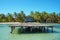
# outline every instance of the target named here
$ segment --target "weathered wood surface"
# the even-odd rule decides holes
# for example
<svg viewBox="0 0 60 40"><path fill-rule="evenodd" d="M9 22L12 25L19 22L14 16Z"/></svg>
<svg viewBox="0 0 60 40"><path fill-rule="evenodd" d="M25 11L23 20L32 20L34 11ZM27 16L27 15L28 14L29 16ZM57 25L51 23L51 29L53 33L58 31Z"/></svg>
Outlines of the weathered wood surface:
<svg viewBox="0 0 60 40"><path fill-rule="evenodd" d="M27 26L25 27L31 26L29 27L35 26L39 27L40 26L49 27L47 26L51 27L54 26L50 24L46 24L36 23L13 23L15 24L10 24L10 26L17 26L15 27L20 26Z"/></svg>

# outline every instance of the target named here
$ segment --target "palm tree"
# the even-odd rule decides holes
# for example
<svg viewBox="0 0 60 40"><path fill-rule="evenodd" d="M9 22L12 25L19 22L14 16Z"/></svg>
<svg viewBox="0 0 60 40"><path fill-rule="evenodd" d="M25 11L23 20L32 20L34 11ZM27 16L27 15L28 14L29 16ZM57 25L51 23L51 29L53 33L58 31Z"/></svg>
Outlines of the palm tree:
<svg viewBox="0 0 60 40"><path fill-rule="evenodd" d="M13 22L13 18L12 14L8 13L7 18L8 22Z"/></svg>
<svg viewBox="0 0 60 40"><path fill-rule="evenodd" d="M31 11L29 16L34 17L34 13L35 12Z"/></svg>
<svg viewBox="0 0 60 40"><path fill-rule="evenodd" d="M26 16L25 15L23 10L22 12L21 10L20 15L21 22L24 22Z"/></svg>
<svg viewBox="0 0 60 40"><path fill-rule="evenodd" d="M41 22L41 17L40 13L36 11L34 15L34 20L37 22Z"/></svg>
<svg viewBox="0 0 60 40"><path fill-rule="evenodd" d="M18 15L15 11L14 14L14 18L15 22L18 22L18 18L19 20Z"/></svg>
<svg viewBox="0 0 60 40"><path fill-rule="evenodd" d="M55 12L54 12L49 15L49 16L51 20L52 23L56 22L56 16Z"/></svg>
<svg viewBox="0 0 60 40"><path fill-rule="evenodd" d="M6 22L6 17L3 13L1 14L0 15L0 22Z"/></svg>
<svg viewBox="0 0 60 40"><path fill-rule="evenodd" d="M46 22L46 20L48 17L48 13L44 11L43 10L41 17L42 15L42 21L45 22Z"/></svg>
<svg viewBox="0 0 60 40"><path fill-rule="evenodd" d="M46 21L46 23L51 23L52 19L51 18L47 18Z"/></svg>
<svg viewBox="0 0 60 40"><path fill-rule="evenodd" d="M59 22L60 24L60 16L58 16L56 20L58 24Z"/></svg>

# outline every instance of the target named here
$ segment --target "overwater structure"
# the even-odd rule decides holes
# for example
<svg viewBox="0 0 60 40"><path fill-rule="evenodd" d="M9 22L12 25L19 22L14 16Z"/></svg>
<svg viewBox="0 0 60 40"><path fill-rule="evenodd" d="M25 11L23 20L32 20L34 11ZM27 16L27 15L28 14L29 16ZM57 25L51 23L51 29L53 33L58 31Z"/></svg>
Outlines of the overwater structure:
<svg viewBox="0 0 60 40"><path fill-rule="evenodd" d="M11 34L16 27L20 27L21 31L20 29L21 32L25 31L26 30L32 32L35 31L34 29L33 31L34 27L36 30L37 31L41 31L39 32L43 31L42 32L47 31L47 33L50 27L52 33L53 31L53 26L49 24L45 24L33 22L24 23L26 22L22 23L20 23L16 24L18 23L14 24L10 24L11 30ZM39 30L36 29L38 28ZM24 29L25 29L25 30L24 30Z"/></svg>

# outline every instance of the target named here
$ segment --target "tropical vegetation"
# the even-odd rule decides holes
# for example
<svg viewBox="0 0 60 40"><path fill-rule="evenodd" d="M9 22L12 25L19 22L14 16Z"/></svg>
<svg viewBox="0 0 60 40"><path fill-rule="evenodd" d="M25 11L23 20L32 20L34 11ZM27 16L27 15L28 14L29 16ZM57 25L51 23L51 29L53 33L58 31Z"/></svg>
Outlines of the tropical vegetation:
<svg viewBox="0 0 60 40"><path fill-rule="evenodd" d="M26 16L24 12L25 11L22 11L18 13L16 12L12 13L14 14L9 13L5 15L6 14L0 13L0 22L26 22L24 21L26 17L28 17L33 18L34 22L47 23L60 23L60 13L52 12L53 13L48 13L45 11L42 12L36 11L35 12L31 11L29 15Z"/></svg>

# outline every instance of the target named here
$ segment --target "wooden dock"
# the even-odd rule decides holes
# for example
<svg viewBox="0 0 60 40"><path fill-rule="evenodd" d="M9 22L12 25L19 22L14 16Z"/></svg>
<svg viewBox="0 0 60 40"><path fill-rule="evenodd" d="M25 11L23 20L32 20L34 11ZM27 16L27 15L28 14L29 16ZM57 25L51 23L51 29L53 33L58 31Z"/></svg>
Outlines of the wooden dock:
<svg viewBox="0 0 60 40"><path fill-rule="evenodd" d="M33 29L32 28L34 27L42 29L42 31L48 30L47 31L47 33L50 27L52 32L53 32L53 26L49 24L45 24L37 23L17 23L19 24L15 23L17 24L10 24L11 30L11 34L16 27L20 27L22 32L24 27L26 28L30 27L31 32Z"/></svg>

